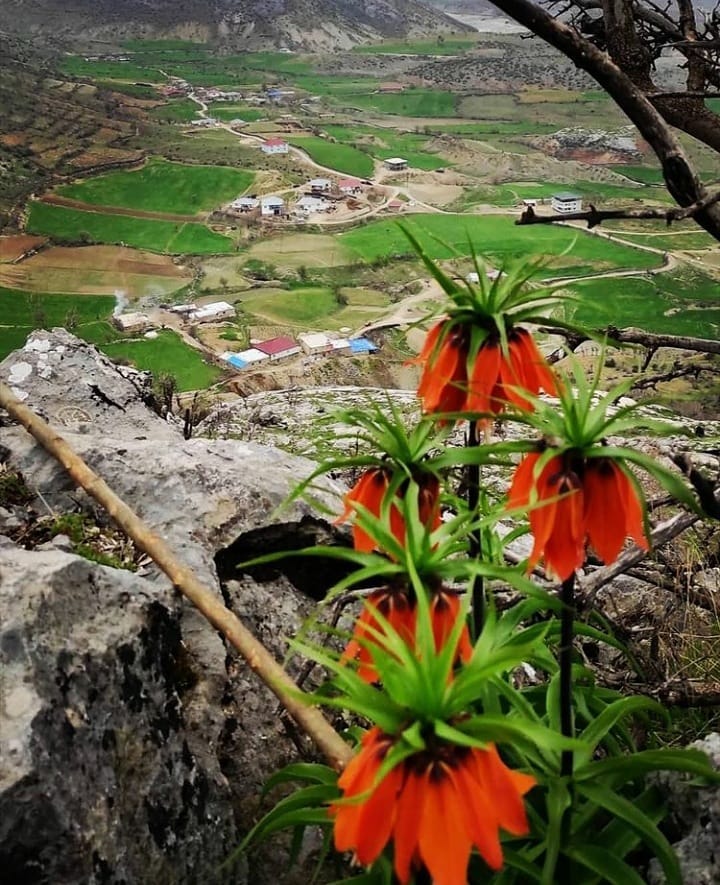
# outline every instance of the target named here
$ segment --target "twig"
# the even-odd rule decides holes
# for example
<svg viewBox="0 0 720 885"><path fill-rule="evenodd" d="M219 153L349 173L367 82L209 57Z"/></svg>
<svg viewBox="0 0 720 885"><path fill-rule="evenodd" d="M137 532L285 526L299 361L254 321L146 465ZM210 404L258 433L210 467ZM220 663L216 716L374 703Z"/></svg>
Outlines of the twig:
<svg viewBox="0 0 720 885"><path fill-rule="evenodd" d="M577 607L587 607L592 605L599 590L620 575L646 558L648 552L637 546L633 546L622 553L615 562L596 571L579 582L579 586L576 596ZM700 518L697 514L680 513L658 525L651 534L651 547L658 547L670 541L698 522Z"/></svg>
<svg viewBox="0 0 720 885"><path fill-rule="evenodd" d="M65 469L75 482L97 501L140 549L147 553L177 588L234 647L242 656L249 666L279 699L296 722L312 739L335 769L342 770L352 755L351 749L327 721L319 710L302 702L298 688L269 652L218 598L217 594L200 582L191 570L177 559L167 544L144 523L131 508L114 493L53 428L17 399L6 385L0 382L0 403Z"/></svg>
<svg viewBox="0 0 720 885"><path fill-rule="evenodd" d="M570 221L586 221L589 229L598 226L604 221L622 219L637 219L641 220L662 219L670 226L672 222L689 218L720 202L720 191L694 202L684 207L677 207L669 209L608 209L599 210L591 203L589 210L569 213L561 213L549 215L540 215L535 212L532 206L528 206L515 223L519 225L546 224Z"/></svg>
<svg viewBox="0 0 720 885"><path fill-rule="evenodd" d="M608 325L605 329L595 330L594 334L601 338L606 337L610 340L620 343L637 344L655 350L662 347L694 351L711 354L720 354L720 341L681 336L653 334L633 327L621 329ZM543 327L539 330L546 333L565 337L573 348L589 338L574 331L572 332L556 327Z"/></svg>

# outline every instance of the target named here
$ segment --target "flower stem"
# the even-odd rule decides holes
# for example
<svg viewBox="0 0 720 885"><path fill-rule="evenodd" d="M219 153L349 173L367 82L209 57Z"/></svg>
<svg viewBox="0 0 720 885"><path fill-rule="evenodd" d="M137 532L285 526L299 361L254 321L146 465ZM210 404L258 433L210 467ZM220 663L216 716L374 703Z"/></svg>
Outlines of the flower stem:
<svg viewBox="0 0 720 885"><path fill-rule="evenodd" d="M484 611L485 603L483 578L476 575L471 581L469 589L472 601L472 636L476 640L482 630L484 619ZM467 496L468 506L471 513L477 514L479 502L480 484L480 463L471 463L468 468L468 481ZM469 541L471 557L479 560L482 556L482 545L481 530L477 528L470 533ZM479 443L477 421L470 420L466 443L467 448L475 448Z"/></svg>
<svg viewBox="0 0 720 885"><path fill-rule="evenodd" d="M560 679L560 718L562 735L566 737L573 737L572 670L575 606L574 598L575 580L575 572L561 584L561 600L564 605L561 615L561 631L559 655ZM561 776L571 776L573 772L573 752L569 750L563 750L561 758Z"/></svg>

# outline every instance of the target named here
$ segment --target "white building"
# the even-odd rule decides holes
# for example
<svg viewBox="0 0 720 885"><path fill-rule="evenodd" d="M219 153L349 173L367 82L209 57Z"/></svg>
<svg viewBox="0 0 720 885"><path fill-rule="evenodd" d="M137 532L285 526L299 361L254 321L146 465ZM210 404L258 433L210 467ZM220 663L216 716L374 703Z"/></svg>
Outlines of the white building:
<svg viewBox="0 0 720 885"><path fill-rule="evenodd" d="M582 196L571 192L562 192L552 195L551 201L551 207L555 212L564 214L582 211Z"/></svg>
<svg viewBox="0 0 720 885"><path fill-rule="evenodd" d="M323 212L327 210L329 206L326 200L315 196L304 196L295 204L295 209L297 212L306 216L312 214L319 212Z"/></svg>
<svg viewBox="0 0 720 885"><path fill-rule="evenodd" d="M186 303L182 304L172 305L167 308L169 311L181 315L188 315L194 312L198 309L196 303Z"/></svg>
<svg viewBox="0 0 720 885"><path fill-rule="evenodd" d="M189 320L196 322L206 322L219 321L227 319L235 319L236 315L235 307L227 302L222 301L206 305L189 314Z"/></svg>
<svg viewBox="0 0 720 885"><path fill-rule="evenodd" d="M264 216L282 216L285 212L285 201L277 196L272 195L261 198L261 214Z"/></svg>
<svg viewBox="0 0 720 885"><path fill-rule="evenodd" d="M150 319L147 315L137 312L128 313L116 315L112 317L112 322L119 330L128 332L132 331L143 332L147 330L153 325Z"/></svg>
<svg viewBox="0 0 720 885"><path fill-rule="evenodd" d="M408 161L403 158L395 157L384 160L384 165L386 169L396 172L408 169Z"/></svg>
<svg viewBox="0 0 720 885"><path fill-rule="evenodd" d="M265 354L273 361L301 353L301 347L291 338L287 336L280 336L256 344L256 349Z"/></svg>
<svg viewBox="0 0 720 885"><path fill-rule="evenodd" d="M338 183L338 189L345 194L356 194L362 191L362 183L360 179L354 178L342 178Z"/></svg>
<svg viewBox="0 0 720 885"><path fill-rule="evenodd" d="M325 178L315 178L308 182L307 187L314 193L329 193L332 189L332 180Z"/></svg>
<svg viewBox="0 0 720 885"><path fill-rule="evenodd" d="M306 354L319 354L331 351L333 345L331 340L325 333L302 333L298 335L298 341Z"/></svg>
<svg viewBox="0 0 720 885"><path fill-rule="evenodd" d="M274 137L264 141L261 147L262 151L267 154L287 154L289 151L289 145L283 138Z"/></svg>
<svg viewBox="0 0 720 885"><path fill-rule="evenodd" d="M259 208L260 204L260 200L258 198L250 197L240 197L231 202L229 208L242 213L251 212Z"/></svg>

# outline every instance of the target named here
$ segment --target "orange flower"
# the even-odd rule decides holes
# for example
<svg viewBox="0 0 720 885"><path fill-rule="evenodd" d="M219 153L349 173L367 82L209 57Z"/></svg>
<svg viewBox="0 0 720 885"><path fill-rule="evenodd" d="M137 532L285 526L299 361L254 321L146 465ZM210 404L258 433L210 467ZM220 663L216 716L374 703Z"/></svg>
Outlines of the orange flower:
<svg viewBox="0 0 720 885"><path fill-rule="evenodd" d="M629 536L647 550L648 542L644 532L641 503L629 478L617 463L606 458L585 460L581 455L567 453L552 457L536 477L536 466L541 454L529 453L521 462L515 472L509 493L508 508L513 510L531 507L529 519L535 542L528 563L530 570L543 558L548 570L564 581L584 564L587 539L605 563L614 561L622 548L625 538Z"/></svg>
<svg viewBox="0 0 720 885"><path fill-rule="evenodd" d="M498 414L510 403L526 411L532 408L530 401L521 394L523 389L535 396L542 390L554 395L558 392L555 378L528 331L520 326L509 331L507 357L503 352L497 335L489 335L478 349L471 368L468 367L471 332L469 325L456 324L450 327L445 319L429 331L422 351L417 361L423 363L424 367L418 390L425 412L449 412L466 411Z"/></svg>
<svg viewBox="0 0 720 885"><path fill-rule="evenodd" d="M585 493L585 524L589 542L602 561L606 564L615 561L621 550L626 537L631 537L639 547L647 550L649 545L644 526L643 509L632 481L618 463L608 458L592 458L587 461L583 482Z"/></svg>
<svg viewBox="0 0 720 885"><path fill-rule="evenodd" d="M383 648L382 635L384 631L374 614L377 610L408 645L415 646L417 606L415 595L411 596L406 588L387 587L372 594L367 598L363 611L356 622L352 636L341 657L341 661L357 660L359 664L358 673L363 680L371 684L380 681L373 660L371 643ZM433 590L430 605L430 614L435 648L438 652L450 636L460 615L460 601L458 595L440 586L438 590ZM466 662L472 657L472 646L467 625L463 626L457 645L456 660Z"/></svg>
<svg viewBox="0 0 720 885"><path fill-rule="evenodd" d="M370 595L367 599L360 616L356 622L352 637L345 649L340 661L359 660L358 673L363 680L371 684L379 681L368 642L383 645L376 631L381 634L385 632L375 617L375 611L379 612L408 644L414 642L416 611L405 589L387 587Z"/></svg>
<svg viewBox="0 0 720 885"><path fill-rule="evenodd" d="M425 866L435 885L465 885L470 852L474 845L490 868L497 870L502 867L503 859L499 835L500 828L518 837L529 832L522 798L537 782L532 776L513 771L504 764L493 744L481 749L439 742L399 763L378 783L378 772L394 741L375 727L364 736L360 753L351 761L338 782L346 800L357 798L357 802L333 806L335 847L340 851L353 850L361 863L368 865L375 861L392 838L394 845L394 870L401 885L407 885L414 871Z"/></svg>
<svg viewBox="0 0 720 885"><path fill-rule="evenodd" d="M438 652L445 643L454 628L460 613L460 600L458 595L440 587L440 589L433 592L430 610L435 647ZM472 646L467 625L464 625L458 641L457 658L464 663L472 657Z"/></svg>
<svg viewBox="0 0 720 885"><path fill-rule="evenodd" d="M390 468L374 467L365 471L355 485L344 497L344 511L335 522L340 523L345 521L352 515L356 504L362 505L374 516L379 517L384 499L390 484ZM440 487L438 478L434 474L424 473L417 480L419 486L418 513L421 521L431 532L440 525ZM354 548L367 553L379 548L378 542L354 522L352 530ZM390 508L390 531L400 542L404 544L406 531L405 522L399 508L393 504ZM397 494L402 498L403 492L402 485Z"/></svg>
<svg viewBox="0 0 720 885"><path fill-rule="evenodd" d="M448 320L443 320L429 331L423 348L417 360L424 365L417 393L423 402L425 412L459 412L464 406L467 394L467 365L469 337L464 326L457 324L451 326Z"/></svg>

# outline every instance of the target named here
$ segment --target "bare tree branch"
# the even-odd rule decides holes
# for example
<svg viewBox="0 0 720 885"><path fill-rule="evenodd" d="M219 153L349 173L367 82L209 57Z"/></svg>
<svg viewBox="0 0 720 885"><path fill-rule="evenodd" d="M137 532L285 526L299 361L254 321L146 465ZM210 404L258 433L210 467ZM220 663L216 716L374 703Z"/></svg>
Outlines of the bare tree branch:
<svg viewBox="0 0 720 885"><path fill-rule="evenodd" d="M531 0L493 0L497 7L562 52L580 68L588 72L613 99L636 126L658 156L669 192L680 206L687 207L704 202L707 196L679 141L662 115L643 92L655 91L651 80L647 79L644 91L633 79L633 73L640 78L641 72L632 68L629 73L622 69L604 52L573 28L559 21ZM720 241L720 209L716 202L694 211L696 221ZM638 42L636 38L631 49L636 50ZM681 31L679 39L685 38Z"/></svg>
<svg viewBox="0 0 720 885"><path fill-rule="evenodd" d="M648 333L640 329L634 328L619 329L610 326L596 331L598 337L621 343L634 344L653 349L664 347L710 354L720 354L720 341L683 336L664 335ZM590 338L558 327L542 327L541 331L546 333L565 337L571 346L575 347ZM561 352L559 359L563 356Z"/></svg>

